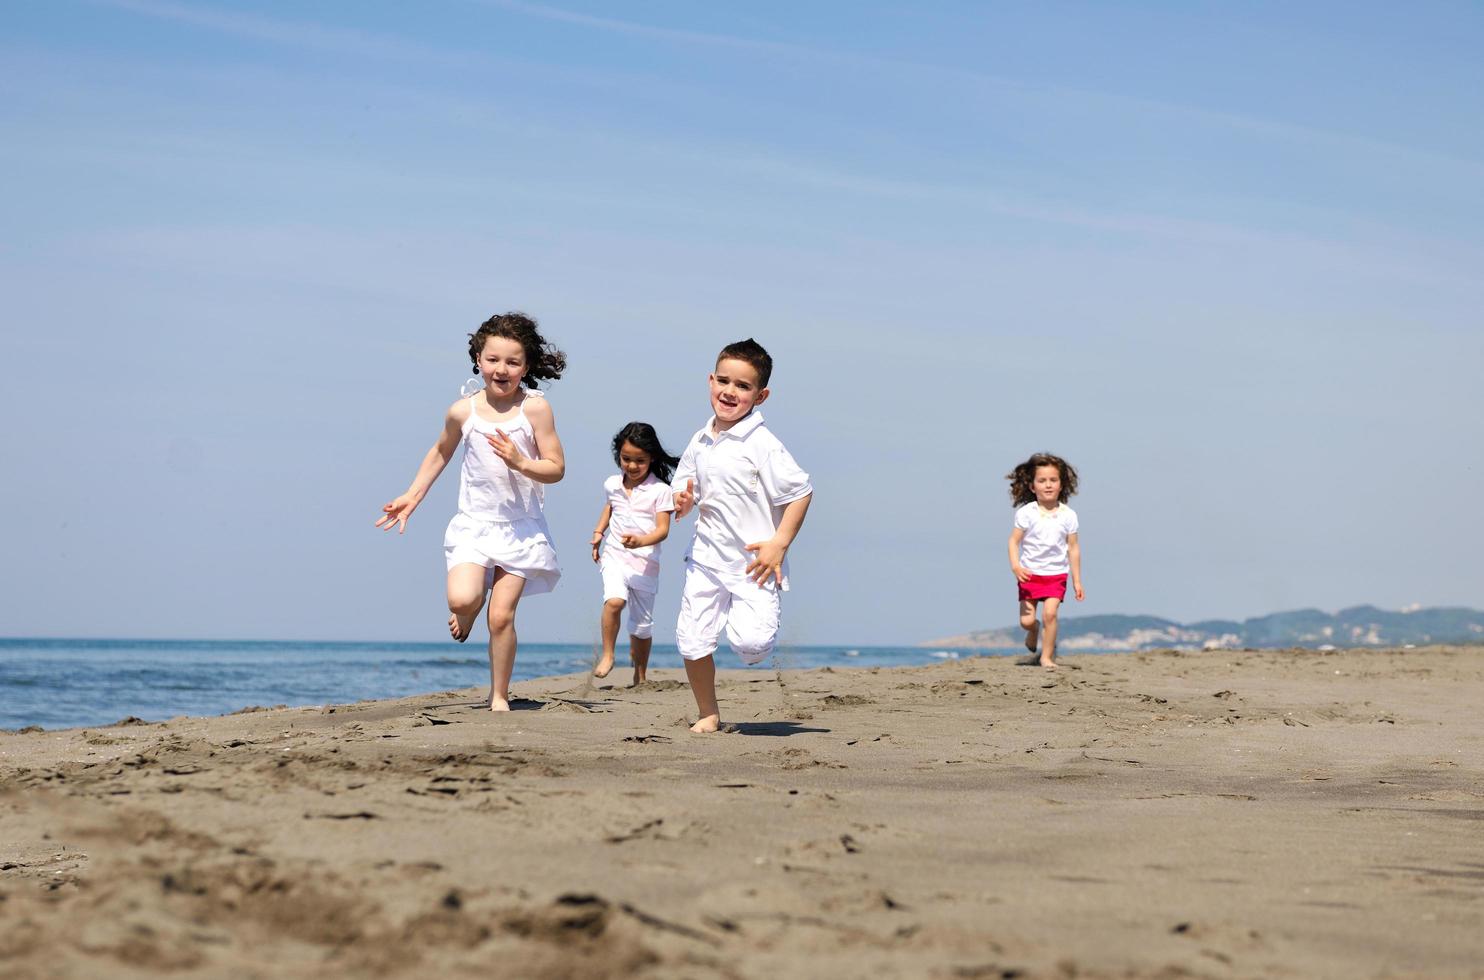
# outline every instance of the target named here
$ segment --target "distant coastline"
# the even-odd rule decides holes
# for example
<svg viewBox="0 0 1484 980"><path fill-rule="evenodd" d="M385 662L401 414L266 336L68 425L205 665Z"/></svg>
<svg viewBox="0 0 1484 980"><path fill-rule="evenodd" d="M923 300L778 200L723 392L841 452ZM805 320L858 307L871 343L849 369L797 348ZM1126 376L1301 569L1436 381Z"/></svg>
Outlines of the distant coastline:
<svg viewBox="0 0 1484 980"><path fill-rule="evenodd" d="M1242 620L1208 620L1187 624L1149 615L1104 615L1062 618L1058 647L1067 652L1132 651L1159 649L1273 649L1289 647L1332 648L1484 643L1484 612L1464 607L1412 608L1386 611L1368 604L1329 613L1314 608L1288 611ZM1018 646L1024 635L1017 625L994 629L985 629L919 642L920 647L1001 650Z"/></svg>

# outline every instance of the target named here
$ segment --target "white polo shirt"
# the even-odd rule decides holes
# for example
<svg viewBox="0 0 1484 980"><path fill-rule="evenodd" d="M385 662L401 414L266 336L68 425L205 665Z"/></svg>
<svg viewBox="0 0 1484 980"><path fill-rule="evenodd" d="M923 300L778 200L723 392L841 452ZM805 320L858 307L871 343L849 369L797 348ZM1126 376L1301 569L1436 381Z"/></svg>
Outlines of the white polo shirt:
<svg viewBox="0 0 1484 980"><path fill-rule="evenodd" d="M1020 564L1034 575L1057 575L1069 573L1067 537L1078 532L1078 519L1073 509L1061 502L1056 510L1048 512L1042 510L1035 500L1016 509L1014 526L1024 531L1020 549Z"/></svg>
<svg viewBox="0 0 1484 980"><path fill-rule="evenodd" d="M742 575L755 554L745 550L745 545L767 541L775 535L785 506L813 493L808 474L802 470L779 440L766 428L761 412L756 410L720 434L713 431L714 419L692 437L682 455L671 484L675 491L684 490L688 480L695 480L697 522L688 557L696 563L714 571ZM787 561L785 557L782 588L788 589Z"/></svg>
<svg viewBox="0 0 1484 980"><path fill-rule="evenodd" d="M658 561L662 544L632 549L625 548L621 540L626 534L645 535L655 531L658 512L674 511L673 495L670 487L661 481L652 472L629 493L625 493L621 474L611 475L604 483L605 496L611 512L608 530L603 543L603 556L630 567L640 574L653 576L658 574Z"/></svg>

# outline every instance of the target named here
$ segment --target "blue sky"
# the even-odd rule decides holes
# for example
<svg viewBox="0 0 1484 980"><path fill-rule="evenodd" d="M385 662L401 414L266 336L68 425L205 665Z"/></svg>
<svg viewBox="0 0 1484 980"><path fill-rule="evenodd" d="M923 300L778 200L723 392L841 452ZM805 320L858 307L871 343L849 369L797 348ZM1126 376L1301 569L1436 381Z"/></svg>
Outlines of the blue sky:
<svg viewBox="0 0 1484 980"><path fill-rule="evenodd" d="M767 419L815 478L818 498L792 556L784 638L791 643L903 643L1013 621L1004 473L1033 450L1059 451L1079 467L1088 601L1070 611L1237 618L1301 606L1481 604L1481 399L1484 294L1484 9L1472 4L747 3L236 3L65 0L11 6L0 46L0 284L6 296L2 505L9 516L0 634L431 639L443 636L441 537L457 487L450 471L397 541L370 528L380 504L404 489L468 370L463 337L489 314L519 307L537 316L572 366L549 391L570 463L547 508L567 574L557 592L521 606L524 640L593 639L601 586L583 548L601 505L610 434L633 417L653 422L676 450L706 418L705 374L723 342L755 335L778 361ZM680 580L678 537L663 576L658 638L670 639Z"/></svg>

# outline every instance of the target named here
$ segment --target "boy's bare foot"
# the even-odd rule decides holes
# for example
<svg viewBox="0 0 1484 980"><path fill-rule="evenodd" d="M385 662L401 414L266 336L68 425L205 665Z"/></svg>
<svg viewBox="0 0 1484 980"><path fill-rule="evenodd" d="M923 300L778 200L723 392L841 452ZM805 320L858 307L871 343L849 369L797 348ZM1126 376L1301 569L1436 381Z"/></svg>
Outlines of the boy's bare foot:
<svg viewBox="0 0 1484 980"><path fill-rule="evenodd" d="M719 715L709 715L702 718L689 728L690 732L698 734L716 733L720 727Z"/></svg>
<svg viewBox="0 0 1484 980"><path fill-rule="evenodd" d="M646 669L635 665L633 678L631 686L637 686L646 682Z"/></svg>
<svg viewBox="0 0 1484 980"><path fill-rule="evenodd" d="M457 614L451 614L448 621L451 637L458 642L464 642L470 634L473 622L478 614L477 610L466 617L461 617Z"/></svg>
<svg viewBox="0 0 1484 980"><path fill-rule="evenodd" d="M612 653L605 652L600 659L593 672L595 677L600 678L605 678L610 673L614 666L614 657Z"/></svg>
<svg viewBox="0 0 1484 980"><path fill-rule="evenodd" d="M1025 646L1032 654L1036 653L1038 644L1040 628L1039 622L1035 622L1026 632Z"/></svg>

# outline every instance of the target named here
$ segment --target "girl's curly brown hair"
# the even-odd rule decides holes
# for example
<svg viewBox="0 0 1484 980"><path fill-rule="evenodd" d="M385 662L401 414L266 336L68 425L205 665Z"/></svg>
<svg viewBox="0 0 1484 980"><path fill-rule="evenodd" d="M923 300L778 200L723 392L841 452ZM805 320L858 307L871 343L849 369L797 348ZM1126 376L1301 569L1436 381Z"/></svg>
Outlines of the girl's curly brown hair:
<svg viewBox="0 0 1484 980"><path fill-rule="evenodd" d="M566 366L566 357L564 353L547 342L540 334L536 320L523 313L513 311L493 316L483 323L478 330L469 335L469 354L474 367L474 373L478 375L478 360L488 339L494 337L512 340L520 344L524 350L527 367L522 383L533 389L539 388L539 380L554 380L560 378Z"/></svg>
<svg viewBox="0 0 1484 980"><path fill-rule="evenodd" d="M1076 470L1063 458L1047 453L1036 453L1024 462L1019 464L1006 477L1010 482L1010 492L1015 508L1036 500L1033 488L1033 482L1037 468L1044 466L1053 466L1058 469L1061 483L1059 502L1064 503L1077 492L1078 478Z"/></svg>

